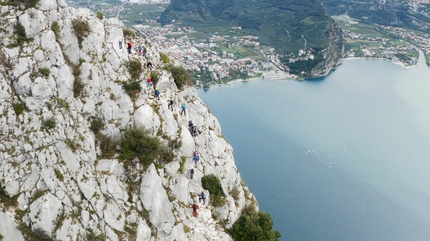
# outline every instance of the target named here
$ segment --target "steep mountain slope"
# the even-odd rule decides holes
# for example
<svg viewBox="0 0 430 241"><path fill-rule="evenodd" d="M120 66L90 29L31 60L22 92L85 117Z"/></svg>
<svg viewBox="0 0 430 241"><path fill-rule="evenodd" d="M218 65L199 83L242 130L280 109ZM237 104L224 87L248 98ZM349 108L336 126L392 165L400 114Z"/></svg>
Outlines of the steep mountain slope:
<svg viewBox="0 0 430 241"><path fill-rule="evenodd" d="M178 90L169 72L162 70L158 48L149 39L124 36L122 23L115 19L100 20L90 10L69 8L63 0L43 0L34 8L10 1L2 0L0 6L0 131L0 218L0 235L6 240L231 240L224 228L232 225L245 207L258 207L254 198L242 181L235 165L231 146L222 137L220 125L198 96L196 90L190 87ZM125 37L129 41L146 47L160 76L157 86L161 93L161 100L154 98L153 88L144 88L129 96L122 85L132 80L132 63L146 66L142 57L119 48L118 40ZM124 138L123 132L131 128L146 129L150 140L159 140L161 149L169 153L169 161L163 163L161 153L149 164L123 158L124 150L118 141ZM200 206L198 217L194 217L190 205L199 199L196 194L202 191L201 177L212 174L220 178L225 202L215 207L208 192L210 202ZM188 120L192 120L198 126L198 135L194 138L187 129ZM138 73L137 82L145 87L148 68ZM200 154L200 160L195 168L191 157L196 149ZM166 103L170 97L176 101L174 111L169 110ZM186 116L179 114L181 102L188 106ZM192 167L195 173L192 180L188 172Z"/></svg>
<svg viewBox="0 0 430 241"><path fill-rule="evenodd" d="M177 23L187 26L223 26L227 27L236 26L240 26L251 34L258 36L260 41L265 45L275 47L279 53L287 56L285 63L288 67L288 59L297 57L300 49L305 50L315 49L316 53L320 53L329 46L332 40L331 36L334 32L341 31L335 25L321 1L316 1L306 0L302 1L288 0L257 0L253 1L235 0L206 1L196 0L173 0L167 9L164 11L159 20L162 24ZM332 50L343 54L343 38L341 33L341 48ZM340 60L339 58L335 64L327 63L332 69ZM323 58L319 58L317 62L325 62ZM333 56L339 56L335 52ZM313 72L318 72L315 68Z"/></svg>

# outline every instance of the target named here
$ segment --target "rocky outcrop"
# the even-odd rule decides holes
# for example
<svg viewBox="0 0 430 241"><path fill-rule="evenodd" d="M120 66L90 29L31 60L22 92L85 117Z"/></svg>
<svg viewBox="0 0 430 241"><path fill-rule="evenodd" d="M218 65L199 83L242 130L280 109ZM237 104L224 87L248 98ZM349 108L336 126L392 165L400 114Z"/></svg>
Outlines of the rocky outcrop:
<svg viewBox="0 0 430 241"><path fill-rule="evenodd" d="M157 86L161 92L161 99L157 101L151 88L143 88L133 99L123 89L122 82L131 80L128 64L131 60L139 62L145 68L145 60L134 53L130 55L117 42L123 37L123 24L117 19L99 20L90 10L70 8L61 0L41 0L37 8L0 4L0 100L0 200L1 214L0 233L4 240L28 240L29 235L50 237L54 240L84 240L97 238L110 240L232 240L224 230L236 221L245 205L255 205L255 199L243 183L234 162L232 147L222 138L220 125L201 100L193 87L178 90L169 72L162 70L158 47L148 39L135 37L127 40L146 47L160 76ZM102 136L114 139L121 138L124 130L132 126L147 129L151 136L159 138L162 143L168 144L174 141L179 144L173 148L174 160L164 165L156 161L148 167L136 166L134 172L126 168L123 160L116 154L107 158L101 156L101 136L95 134L91 127L94 120L100 121L104 126L99 130ZM193 216L190 205L198 199L196 194L202 191L201 177L212 173L220 178L227 202L221 207L213 207L210 202L200 206L198 218ZM92 31L79 42L72 21L77 19L87 22ZM194 138L187 129L188 120L192 120L198 126L198 135ZM25 41L17 45L18 33L16 29L20 24L25 30ZM201 159L196 168L191 158L195 149L200 153ZM146 85L145 80L148 70L144 68L138 79L142 87ZM167 101L170 97L176 101L173 111L167 109ZM188 106L186 116L179 114L181 102ZM191 180L188 172L192 167L196 172Z"/></svg>
<svg viewBox="0 0 430 241"><path fill-rule="evenodd" d="M323 57L323 61L319 63L316 67L312 69L311 74L314 77L326 76L327 75L340 64L343 58L344 51L345 45L343 33L342 29L334 22L332 25L332 30L330 34L328 47L321 51Z"/></svg>

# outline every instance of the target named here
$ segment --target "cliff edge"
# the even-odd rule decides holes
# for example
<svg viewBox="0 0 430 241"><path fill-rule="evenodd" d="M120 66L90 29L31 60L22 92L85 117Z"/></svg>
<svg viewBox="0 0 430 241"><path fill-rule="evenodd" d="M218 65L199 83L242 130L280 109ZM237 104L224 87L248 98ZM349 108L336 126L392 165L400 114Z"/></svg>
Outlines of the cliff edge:
<svg viewBox="0 0 430 241"><path fill-rule="evenodd" d="M154 240L232 240L225 230L237 220L245 207L258 208L254 196L244 184L235 164L232 147L223 138L220 125L191 86L178 89L170 72L163 70L158 47L149 39L124 35L123 24L117 19L100 19L88 9L67 7L64 0L40 0L36 7L29 7L26 1L11 5L14 1L2 0L0 6L0 131L0 202L1 212L0 233L4 241L15 240ZM173 154L169 162L161 162L157 156L147 166L135 160L124 160L120 142L113 145L106 140L120 140L130 128L145 129L149 137L156 139ZM148 70L145 59L135 53L129 54L125 48L120 49L118 41L122 38L146 49L159 76L156 86L161 93L161 99L155 98L153 87L145 87ZM208 191L206 204L200 203L197 195L203 190L201 178L211 174L219 178L224 200L215 207ZM124 84L138 82L142 87L131 96L124 88ZM188 129L189 119L197 126L197 134L194 138ZM194 218L191 206L195 201L199 204L198 216ZM192 158L195 151L199 151L200 159L196 166ZM182 103L187 104L186 115L179 115ZM80 31L78 24L87 23L90 29ZM168 108L168 99L174 100L173 111ZM132 68L141 70L134 77ZM194 172L192 180L189 172L192 168ZM130 63L140 63L137 67ZM110 150L112 155L104 154Z"/></svg>

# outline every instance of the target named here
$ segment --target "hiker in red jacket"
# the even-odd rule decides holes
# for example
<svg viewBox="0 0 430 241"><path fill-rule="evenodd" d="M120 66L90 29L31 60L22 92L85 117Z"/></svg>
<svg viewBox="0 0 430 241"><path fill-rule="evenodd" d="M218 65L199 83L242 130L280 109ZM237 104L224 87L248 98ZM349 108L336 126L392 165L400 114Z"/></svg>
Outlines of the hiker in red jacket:
<svg viewBox="0 0 430 241"><path fill-rule="evenodd" d="M195 201L194 202L193 206L192 204L193 212L193 216L196 217L198 216L197 209L199 208Z"/></svg>

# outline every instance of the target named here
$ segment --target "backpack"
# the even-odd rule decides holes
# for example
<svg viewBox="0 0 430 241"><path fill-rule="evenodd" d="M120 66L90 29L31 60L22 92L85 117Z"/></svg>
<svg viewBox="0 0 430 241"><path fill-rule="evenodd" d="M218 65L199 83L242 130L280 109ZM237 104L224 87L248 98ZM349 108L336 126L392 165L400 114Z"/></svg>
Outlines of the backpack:
<svg viewBox="0 0 430 241"><path fill-rule="evenodd" d="M202 192L201 196L203 200L204 199L206 198L206 197L204 193Z"/></svg>

